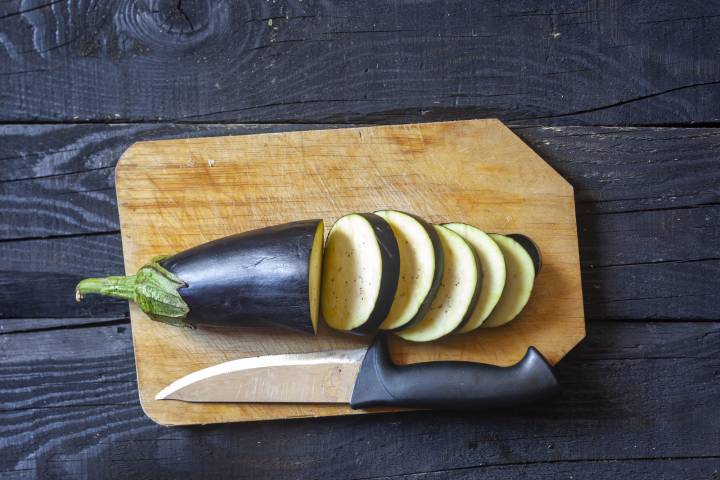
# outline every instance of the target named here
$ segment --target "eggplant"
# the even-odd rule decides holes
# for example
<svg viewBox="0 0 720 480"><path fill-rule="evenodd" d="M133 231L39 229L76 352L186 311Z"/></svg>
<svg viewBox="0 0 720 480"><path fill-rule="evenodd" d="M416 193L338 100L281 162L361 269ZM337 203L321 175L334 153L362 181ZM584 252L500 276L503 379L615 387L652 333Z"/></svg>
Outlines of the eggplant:
<svg viewBox="0 0 720 480"><path fill-rule="evenodd" d="M513 239L521 245L526 251L530 256L533 262L534 267L536 276L540 272L542 264L541 256L539 248L535 242L529 237L523 234L517 233L507 234L506 236Z"/></svg>
<svg viewBox="0 0 720 480"><path fill-rule="evenodd" d="M317 332L324 229L323 220L307 220L259 229L218 239L189 249L171 256L156 257L138 271L136 275L121 277L92 278L81 281L76 288L76 297L79 301L87 294L98 294L135 301L142 310L155 320L177 326L193 326L197 324L231 326L277 325L309 333Z"/></svg>
<svg viewBox="0 0 720 480"><path fill-rule="evenodd" d="M399 247L400 261L400 276L396 293L390 311L379 328L385 330L394 330L412 325L422 319L429 309L441 282L444 262L442 248L439 237L434 228L422 219L412 214L393 210L385 210L374 212L389 223L395 235Z"/></svg>
<svg viewBox="0 0 720 480"><path fill-rule="evenodd" d="M480 294L474 310L469 320L461 327L455 333L467 333L479 327L487 318L500 300L506 282L506 269L504 257L499 247L488 234L473 226L461 223L451 223L443 225L454 231L463 237L474 249L480 261L483 276Z"/></svg>
<svg viewBox="0 0 720 480"><path fill-rule="evenodd" d="M375 331L384 320L390 311L397 287L400 271L400 258L397 240L389 223L378 215L365 213L355 213L341 217L332 227L328 235L323 261L321 304L322 319L332 328L355 333L370 333Z"/></svg>
<svg viewBox="0 0 720 480"><path fill-rule="evenodd" d="M459 234L443 226L433 225L440 239L443 251L444 261L444 268L440 286L427 314L416 324L395 333L406 341L425 342L437 339L452 332L469 320L473 311L479 295L482 275L479 267L480 263L474 250Z"/></svg>
<svg viewBox="0 0 720 480"><path fill-rule="evenodd" d="M496 242L503 254L506 266L506 284L500 299L488 318L482 323L481 327L495 327L503 325L511 321L518 316L529 300L533 288L536 272L535 262L523 245L509 236L497 234L488 234ZM538 263L539 267L539 250L538 252Z"/></svg>

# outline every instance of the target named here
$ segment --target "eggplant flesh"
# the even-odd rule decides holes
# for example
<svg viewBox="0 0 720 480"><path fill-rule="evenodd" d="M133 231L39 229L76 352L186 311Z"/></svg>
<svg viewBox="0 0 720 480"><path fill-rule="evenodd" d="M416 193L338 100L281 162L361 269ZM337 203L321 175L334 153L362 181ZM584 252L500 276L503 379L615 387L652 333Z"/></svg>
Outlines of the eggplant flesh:
<svg viewBox="0 0 720 480"><path fill-rule="evenodd" d="M397 289L400 267L400 261L397 241L390 225L382 218L376 214L354 213L340 218L330 230L324 251L321 296L322 319L332 328L357 333L369 333L377 329L389 312Z"/></svg>
<svg viewBox="0 0 720 480"><path fill-rule="evenodd" d="M504 256L506 267L506 282L505 287L498 303L490 315L481 326L486 328L501 326L511 321L518 316L528 302L533 288L535 277L535 265L531 256L521 244L509 236L497 234L490 234L491 238L497 243Z"/></svg>
<svg viewBox="0 0 720 480"><path fill-rule="evenodd" d="M314 238L310 256L308 275L310 313L313 332L317 334L320 314L319 312L320 306L320 297L322 266L322 262L324 245L324 221L319 221Z"/></svg>
<svg viewBox="0 0 720 480"><path fill-rule="evenodd" d="M392 210L374 212L385 219L390 225L397 239L400 256L400 276L396 293L390 311L379 328L386 330L394 330L412 325L422 319L429 309L441 282L443 269L443 256L441 243L437 233L433 227L417 216L408 213Z"/></svg>
<svg viewBox="0 0 720 480"><path fill-rule="evenodd" d="M416 324L395 333L406 341L425 342L437 339L454 331L469 319L477 300L482 278L476 253L468 243L457 233L443 226L434 225L440 239L443 250L444 260L444 268L440 286L427 314Z"/></svg>

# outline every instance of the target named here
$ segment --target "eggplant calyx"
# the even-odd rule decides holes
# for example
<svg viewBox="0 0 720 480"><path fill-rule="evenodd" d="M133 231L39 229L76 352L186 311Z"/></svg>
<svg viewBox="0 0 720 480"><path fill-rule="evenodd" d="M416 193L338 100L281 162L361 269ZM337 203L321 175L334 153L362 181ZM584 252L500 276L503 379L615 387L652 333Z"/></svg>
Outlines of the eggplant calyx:
<svg viewBox="0 0 720 480"><path fill-rule="evenodd" d="M188 286L185 282L159 264L166 256L154 257L148 264L140 268L135 275L127 276L112 276L101 278L90 278L82 280L76 287L75 295L78 302L82 300L86 294L96 294L133 301L153 320L176 326L187 327L194 327L186 319L189 308L178 292L179 288Z"/></svg>

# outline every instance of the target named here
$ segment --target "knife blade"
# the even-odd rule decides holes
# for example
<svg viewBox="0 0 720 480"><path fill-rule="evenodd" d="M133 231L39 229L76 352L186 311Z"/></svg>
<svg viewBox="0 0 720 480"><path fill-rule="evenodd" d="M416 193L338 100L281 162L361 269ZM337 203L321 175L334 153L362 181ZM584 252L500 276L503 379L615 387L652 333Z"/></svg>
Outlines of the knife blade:
<svg viewBox="0 0 720 480"><path fill-rule="evenodd" d="M521 361L507 368L473 362L445 361L420 363L402 366L395 365L391 360L385 335L378 335L368 349L341 350L296 354L273 355L245 358L226 362L194 372L173 382L156 395L156 400L179 400L189 402L298 403L349 403L353 409L381 406L477 410L491 408L507 407L546 400L557 393L559 386L551 367L539 352L531 346Z"/></svg>

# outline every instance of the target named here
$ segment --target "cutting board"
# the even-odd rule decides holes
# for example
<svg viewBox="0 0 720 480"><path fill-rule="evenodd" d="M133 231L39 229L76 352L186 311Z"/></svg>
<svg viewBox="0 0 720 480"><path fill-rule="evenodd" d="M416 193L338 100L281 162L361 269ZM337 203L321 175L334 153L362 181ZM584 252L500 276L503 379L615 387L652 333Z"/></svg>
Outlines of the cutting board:
<svg viewBox="0 0 720 480"><path fill-rule="evenodd" d="M543 264L530 303L515 321L502 327L453 336L428 344L414 344L392 337L391 348L394 360L400 364L438 360L469 360L505 366L518 361L532 344L553 364L557 362L585 335L573 190L566 181L497 119L464 121L145 142L132 145L121 158L115 174L126 272L130 275L153 256L168 254L233 233L300 219L324 218L327 229L342 214L392 208L415 213L434 223L457 221L473 224L489 232L522 232L532 237L542 250ZM370 339L321 328L317 337L273 328L177 328L150 320L133 304L131 318L140 399L144 412L163 426L369 413L340 405L289 404L216 404L153 400L158 391L187 373L225 361L259 355L350 348L367 345Z"/></svg>

